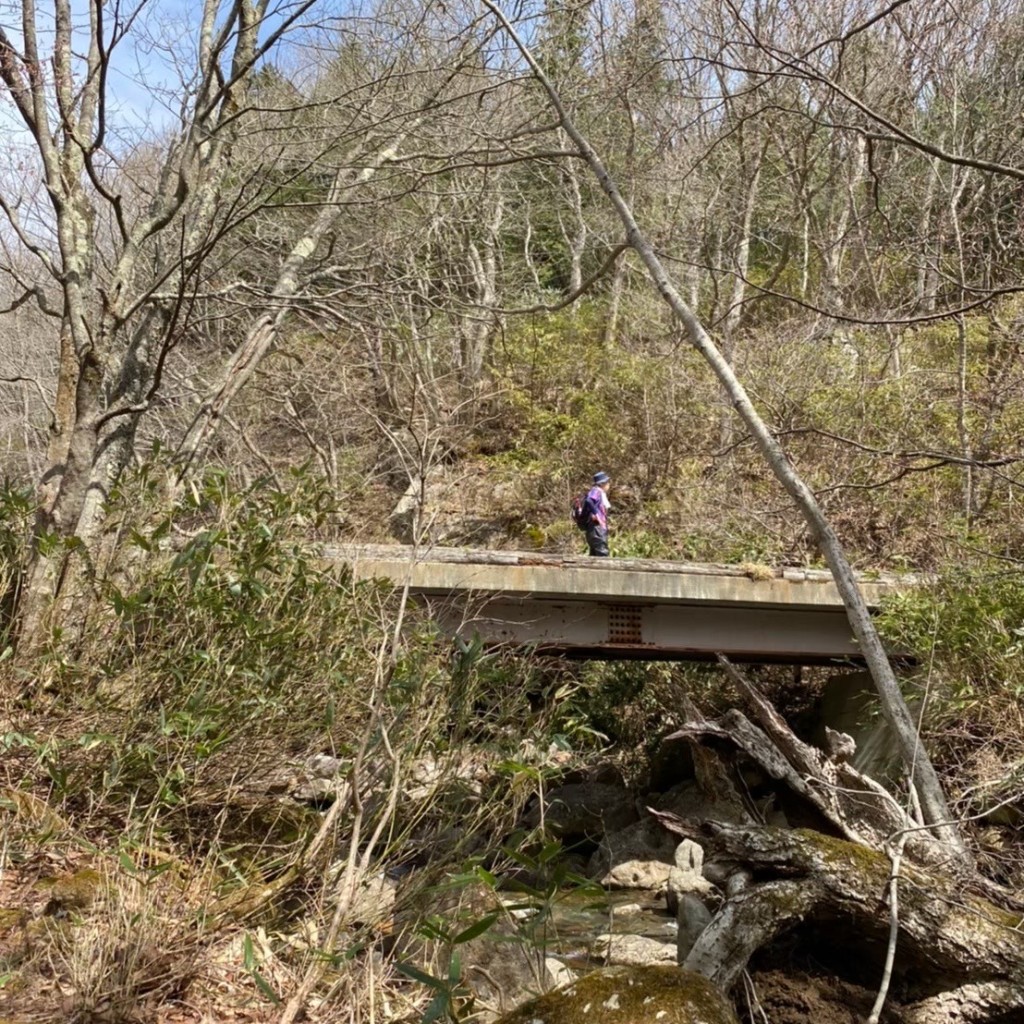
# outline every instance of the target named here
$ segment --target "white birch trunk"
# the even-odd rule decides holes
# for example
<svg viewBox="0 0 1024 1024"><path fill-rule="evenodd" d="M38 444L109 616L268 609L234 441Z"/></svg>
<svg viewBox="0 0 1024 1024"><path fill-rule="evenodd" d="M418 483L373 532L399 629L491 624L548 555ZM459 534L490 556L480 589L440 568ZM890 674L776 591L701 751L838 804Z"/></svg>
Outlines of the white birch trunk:
<svg viewBox="0 0 1024 1024"><path fill-rule="evenodd" d="M573 217L573 222L571 230L562 224L563 237L569 253L570 259L569 294L576 294L583 284L582 262L586 239L586 224L583 212L583 205L579 179L574 162L569 161L563 164L562 171L568 186L570 203Z"/></svg>
<svg viewBox="0 0 1024 1024"><path fill-rule="evenodd" d="M497 197L481 243L470 242L469 248L470 266L473 276L476 305L478 309L467 328L462 361L463 383L472 387L476 386L481 380L495 326L495 309L497 303L498 239L505 211L504 196L499 193Z"/></svg>
<svg viewBox="0 0 1024 1024"><path fill-rule="evenodd" d="M746 283L749 269L752 223L757 204L759 182L766 146L762 145L755 158L753 167L750 172L744 202L739 235L734 258L735 271L728 308L722 327L722 346L723 356L730 365L735 366L737 334L742 317L747 288ZM723 392L724 406L720 419L720 445L724 449L732 443L734 419L729 404L729 395Z"/></svg>

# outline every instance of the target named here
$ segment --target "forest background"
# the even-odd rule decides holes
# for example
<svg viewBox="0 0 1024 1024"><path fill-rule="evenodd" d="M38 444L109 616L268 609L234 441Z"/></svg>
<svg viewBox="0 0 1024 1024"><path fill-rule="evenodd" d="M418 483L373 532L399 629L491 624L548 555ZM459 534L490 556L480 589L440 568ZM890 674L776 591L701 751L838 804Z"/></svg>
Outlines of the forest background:
<svg viewBox="0 0 1024 1024"><path fill-rule="evenodd" d="M326 849L363 851L348 863L350 883L419 832L359 808L358 770L328 829L295 825L286 842L255 855L220 816L275 763L340 751L357 766L393 759L392 781L428 746L480 743L479 699L486 694L488 743L517 766L517 806L481 809L480 829L502 837L545 770L552 736L578 753L648 744L685 694L724 692L699 671L517 666L474 652L455 666L425 625L395 646L408 612L400 598L318 569L313 543L333 538L580 552L568 502L600 467L614 478L613 554L766 566L823 564L822 551L648 277L599 185L492 11L461 4L257 3L180 10L169 5L11 5L0 41L3 121L9 142L0 176L3 332L0 336L0 584L5 598L2 675L12 865L59 858L61 870L126 871L120 904L88 919L105 958L78 958L56 933L27 950L59 977L82 1015L146 991L145 977L108 980L126 937L112 922L136 915L165 928L169 901L216 909L202 943L245 942L242 973L256 1000L365 1000L398 979L332 962L330 986L313 948L252 950L259 918L252 877L296 880ZM521 4L507 12L610 173L690 308L701 318L860 569L935 572L936 590L888 611L884 628L928 667L927 741L961 819L1020 802L1021 746L1020 438L1024 409L1020 142L1024 131L1024 10L1011 0L938 4L621 2ZM1020 878L1015 828L1004 819L972 825L979 855L1004 881ZM132 877L170 857L191 884L131 888ZM162 998L184 987L186 954L159 975ZM338 932L349 924L321 891L306 900ZM401 703L431 708L413 723Z"/></svg>

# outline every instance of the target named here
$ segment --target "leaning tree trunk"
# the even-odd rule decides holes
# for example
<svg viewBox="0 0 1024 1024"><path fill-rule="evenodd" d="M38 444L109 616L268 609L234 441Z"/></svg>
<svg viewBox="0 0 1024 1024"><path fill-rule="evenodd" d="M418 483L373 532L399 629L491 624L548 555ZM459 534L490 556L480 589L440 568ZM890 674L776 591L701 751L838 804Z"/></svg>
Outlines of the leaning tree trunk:
<svg viewBox="0 0 1024 1024"><path fill-rule="evenodd" d="M107 502L133 456L138 425L160 372L157 354L166 350L169 319L159 310L151 310L143 316L127 344L127 355L121 362L118 375L105 386L94 360L87 352L73 374L67 375L74 383L58 407L48 473L39 494L34 551L19 609L19 658L27 665L59 627L62 643L72 648L83 634L96 580L102 576L102 567L97 564L107 520Z"/></svg>
<svg viewBox="0 0 1024 1024"><path fill-rule="evenodd" d="M490 0L482 0L507 31L547 93L561 125L574 143L581 157L587 162L624 226L628 243L642 259L653 283L687 333L692 344L709 364L778 480L801 511L830 568L853 631L880 696L882 712L892 728L900 749L903 765L916 790L926 822L965 864L970 860L957 827L950 814L939 778L922 744L865 601L858 588L843 546L818 504L814 494L793 467L782 448L754 406L740 381L694 312L684 302L618 188L587 138L579 131L550 80L499 7Z"/></svg>
<svg viewBox="0 0 1024 1024"><path fill-rule="evenodd" d="M682 838L668 882L679 922L677 953L680 985L697 975L712 983L718 1000L732 993L735 1002L773 978L781 954L805 982L821 981L822 1013L831 1001L844 1020L852 1019L856 999L868 1024L886 1019L908 1024L1003 1024L1024 1019L1024 905L1019 896L979 876L949 871L949 847L915 823L888 791L847 763L855 751L851 737L826 730L828 753L802 742L750 682L720 657L752 713L750 718L735 707L717 720L707 720L684 698L684 726L666 740L685 738L693 755L694 788L703 801L685 800L692 816L683 818L662 806L646 810L663 828ZM611 1009L587 976L502 1018L500 1024L583 1019L596 1006ZM621 983L639 990L636 1008L619 1019L647 1023L672 1012L644 1014L657 990L658 978L646 972ZM731 1009L718 1002L707 1020L732 1020ZM772 804L785 810L766 825L764 807ZM798 828L778 824L780 819L801 822Z"/></svg>
<svg viewBox="0 0 1024 1024"><path fill-rule="evenodd" d="M350 190L364 186L383 168L396 159L404 142L418 127L463 65L464 60L459 60L440 85L425 101L419 114L366 161L361 171L355 172L344 166L337 171L327 197L309 228L294 242L287 256L283 259L270 295L271 308L256 320L225 366L218 380L204 399L177 448L179 484L217 430L228 408L274 346L302 285L308 265L316 254L324 237L337 225L346 210L345 199Z"/></svg>

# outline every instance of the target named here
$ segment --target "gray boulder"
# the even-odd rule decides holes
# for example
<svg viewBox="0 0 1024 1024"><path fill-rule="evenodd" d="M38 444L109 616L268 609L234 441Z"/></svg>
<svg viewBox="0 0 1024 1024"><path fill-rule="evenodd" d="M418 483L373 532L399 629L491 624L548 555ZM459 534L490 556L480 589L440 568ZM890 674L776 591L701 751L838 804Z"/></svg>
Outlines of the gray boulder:
<svg viewBox="0 0 1024 1024"><path fill-rule="evenodd" d="M677 913L680 897L686 894L693 894L699 898L707 898L714 890L713 886L704 876L703 871L704 851L700 845L685 838L677 846L674 853L674 862L669 872L667 882L666 903L670 913Z"/></svg>
<svg viewBox="0 0 1024 1024"><path fill-rule="evenodd" d="M557 958L545 955L522 938L516 930L506 923L499 921L485 934L457 947L461 962L463 980L470 988L478 1001L480 1009L489 1008L475 1019L483 1021L491 1020L496 1013L506 1012L535 996L555 989L573 978L572 972Z"/></svg>
<svg viewBox="0 0 1024 1024"><path fill-rule="evenodd" d="M711 921L712 915L704 901L694 893L684 893L679 897L676 912L678 927L676 942L677 962L682 965L702 932Z"/></svg>
<svg viewBox="0 0 1024 1024"><path fill-rule="evenodd" d="M485 1024L529 999L571 981L575 976L561 960L549 954L532 939L530 921L516 921L502 912L494 893L481 885L469 885L464 888L446 892L426 891L423 895L427 902L414 908L408 905L398 913L395 925L396 936L392 953L395 960L437 977L448 977L452 969L452 953L457 954L460 980L472 995L475 1023ZM449 931L457 933L493 915L497 910L498 915L491 925L479 935L454 947L441 941L423 938L416 926L428 913L439 914Z"/></svg>
<svg viewBox="0 0 1024 1024"><path fill-rule="evenodd" d="M633 797L625 788L615 785L589 781L564 785L551 790L546 796L544 804L544 823L556 836L584 836L595 839L608 833L617 831L636 821L638 817ZM541 823L540 807L534 807L528 816L528 824L534 828Z"/></svg>
<svg viewBox="0 0 1024 1024"><path fill-rule="evenodd" d="M594 945L594 952L603 958L606 964L613 965L644 966L654 964L670 964L677 963L677 950L674 942L636 934L615 934L605 933L597 936Z"/></svg>
<svg viewBox="0 0 1024 1024"><path fill-rule="evenodd" d="M667 885L669 874L674 863L675 839L648 816L636 823L604 836L588 867L588 874L606 887L663 891Z"/></svg>

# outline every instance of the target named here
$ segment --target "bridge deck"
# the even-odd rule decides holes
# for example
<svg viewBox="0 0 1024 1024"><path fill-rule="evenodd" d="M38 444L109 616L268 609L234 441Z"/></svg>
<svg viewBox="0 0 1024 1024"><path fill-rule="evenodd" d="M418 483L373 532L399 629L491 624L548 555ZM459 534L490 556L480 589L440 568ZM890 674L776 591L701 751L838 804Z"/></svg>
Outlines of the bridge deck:
<svg viewBox="0 0 1024 1024"><path fill-rule="evenodd" d="M350 564L357 579L386 578L424 600L444 627L463 636L477 633L487 641L534 645L574 657L702 659L721 651L739 660L802 663L861 660L830 572L803 568L769 568L679 563L638 559L601 559L522 552L370 545L329 548L324 554ZM915 578L877 575L858 581L869 606L876 607L883 597L915 582Z"/></svg>

